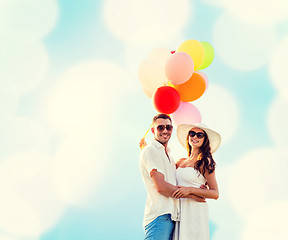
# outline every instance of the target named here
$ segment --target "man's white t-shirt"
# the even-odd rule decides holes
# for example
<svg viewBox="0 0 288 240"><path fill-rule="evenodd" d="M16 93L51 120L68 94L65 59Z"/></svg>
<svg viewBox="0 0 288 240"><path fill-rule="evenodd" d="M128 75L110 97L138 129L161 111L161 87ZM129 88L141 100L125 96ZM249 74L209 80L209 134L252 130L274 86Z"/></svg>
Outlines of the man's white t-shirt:
<svg viewBox="0 0 288 240"><path fill-rule="evenodd" d="M159 193L156 188L149 173L154 169L155 169L164 175L165 181L173 185L177 185L176 180L176 173L175 175L176 168L175 164L170 154L170 150L171 149L167 148L167 152L168 156L166 155L165 148L161 143L156 140L153 140L150 145L146 146L141 152L140 159L140 168L147 192L147 196L144 215L143 224L144 227L155 219L161 215L170 213L173 221L179 221L180 216L179 205L179 200L171 197L167 197Z"/></svg>

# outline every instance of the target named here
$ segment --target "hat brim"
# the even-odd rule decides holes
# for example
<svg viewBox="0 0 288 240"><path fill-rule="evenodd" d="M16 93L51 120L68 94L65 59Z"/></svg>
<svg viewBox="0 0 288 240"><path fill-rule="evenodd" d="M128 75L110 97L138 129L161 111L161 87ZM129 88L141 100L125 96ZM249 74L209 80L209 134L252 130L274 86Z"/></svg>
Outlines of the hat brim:
<svg viewBox="0 0 288 240"><path fill-rule="evenodd" d="M182 146L186 149L187 145L186 140L187 142L187 138L189 131L193 128L199 128L205 131L208 137L210 144L211 149L211 153L213 153L217 150L220 145L221 141L221 136L215 131L214 131L207 127L202 124L182 124L178 126L177 131L177 137Z"/></svg>

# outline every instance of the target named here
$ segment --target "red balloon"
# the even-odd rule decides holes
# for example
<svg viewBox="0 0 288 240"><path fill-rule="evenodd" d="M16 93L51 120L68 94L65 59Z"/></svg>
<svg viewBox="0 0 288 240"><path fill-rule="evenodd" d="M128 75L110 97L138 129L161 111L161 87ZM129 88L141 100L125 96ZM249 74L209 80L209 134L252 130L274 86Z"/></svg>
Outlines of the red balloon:
<svg viewBox="0 0 288 240"><path fill-rule="evenodd" d="M157 89L153 95L152 99L153 101L154 106L157 111L161 113L170 114L176 111L178 108L180 104L180 96L176 89L172 88L174 87L166 86L162 86Z"/></svg>

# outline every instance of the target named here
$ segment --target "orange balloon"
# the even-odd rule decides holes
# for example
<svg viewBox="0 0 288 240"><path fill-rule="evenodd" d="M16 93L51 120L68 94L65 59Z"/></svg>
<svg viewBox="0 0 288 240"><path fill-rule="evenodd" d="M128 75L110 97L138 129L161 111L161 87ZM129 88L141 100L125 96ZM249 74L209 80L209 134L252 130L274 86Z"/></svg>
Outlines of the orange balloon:
<svg viewBox="0 0 288 240"><path fill-rule="evenodd" d="M175 85L174 87L178 92L180 96L180 100L184 102L190 102L195 100L201 97L205 91L206 87L206 84L205 79L203 76L196 72L194 72L189 80L184 83L179 85Z"/></svg>

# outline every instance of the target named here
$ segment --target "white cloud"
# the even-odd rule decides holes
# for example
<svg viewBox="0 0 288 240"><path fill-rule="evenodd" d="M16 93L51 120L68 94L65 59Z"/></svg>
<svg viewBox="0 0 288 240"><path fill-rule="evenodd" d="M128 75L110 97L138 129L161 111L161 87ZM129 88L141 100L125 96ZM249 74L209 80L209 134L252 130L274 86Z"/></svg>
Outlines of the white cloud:
<svg viewBox="0 0 288 240"><path fill-rule="evenodd" d="M287 239L287 225L288 205L288 201L277 201L279 202L272 203L264 206L260 209L253 213L249 218L245 220L245 226L242 239L244 240L257 239L265 240L278 239Z"/></svg>
<svg viewBox="0 0 288 240"><path fill-rule="evenodd" d="M276 97L268 109L267 123L269 132L274 142L278 147L287 148L288 144L287 133L288 135L288 128L287 124L288 120L288 100L284 99L280 96Z"/></svg>
<svg viewBox="0 0 288 240"><path fill-rule="evenodd" d="M20 240L24 238L19 239L21 238L15 237L13 235L13 237L5 235L0 235L0 240ZM38 238L28 238L31 240L38 240Z"/></svg>
<svg viewBox="0 0 288 240"><path fill-rule="evenodd" d="M178 34L184 27L191 14L191 3L187 0L169 1L161 0L157 1L149 0L125 0L121 1L107 0L104 3L104 10L103 8L104 20L108 27L113 34L124 41L136 43L149 43L170 38Z"/></svg>
<svg viewBox="0 0 288 240"><path fill-rule="evenodd" d="M222 140L223 143L228 141L235 133L238 127L240 114L239 111L239 107L235 98L231 92L227 89L223 87L213 84L209 84L209 89L197 100L191 103L197 107L200 112L202 118L202 122L208 126L221 134Z"/></svg>
<svg viewBox="0 0 288 240"><path fill-rule="evenodd" d="M59 79L58 83L47 96L44 103L44 116L53 128L58 131L68 133L75 130L75 128L80 128L84 131L90 132L102 125L105 125L106 120L109 116L118 100L118 98L124 96L126 91L130 91L130 87L127 83L127 79L126 74L121 67L111 62L99 61L92 61L79 64L67 70Z"/></svg>
<svg viewBox="0 0 288 240"><path fill-rule="evenodd" d="M51 160L47 155L33 151L28 152L28 151L12 155L4 159L0 165L0 192L1 190L0 207L1 214L0 219L0 227L5 233L21 237L37 237L55 225L62 215L64 208L62 201L58 198L50 183L49 168Z"/></svg>
<svg viewBox="0 0 288 240"><path fill-rule="evenodd" d="M222 222L220 226L217 225L216 231L213 233L213 237L211 237L211 240L222 240L226 239L233 240L241 240L241 234L240 236L241 231L238 229L241 228L237 224L233 218L231 218L231 215L224 215L230 220L226 226ZM226 212L226 211L224 208L223 210Z"/></svg>
<svg viewBox="0 0 288 240"><path fill-rule="evenodd" d="M273 53L270 63L269 67L271 79L274 86L279 93L288 100L288 70L287 66L288 46L288 36L285 36L276 47Z"/></svg>
<svg viewBox="0 0 288 240"><path fill-rule="evenodd" d="M17 41L1 38L0 41L0 74L1 90L12 94L25 92L33 90L40 84L44 81L49 67L49 61L48 54L46 48L42 42L38 41L26 43L22 43Z"/></svg>
<svg viewBox="0 0 288 240"><path fill-rule="evenodd" d="M223 6L223 0L201 0L206 4L207 4L220 7Z"/></svg>
<svg viewBox="0 0 288 240"><path fill-rule="evenodd" d="M4 156L23 151L36 150L48 154L50 150L50 134L48 130L45 125L35 119L27 117L11 117L1 122L0 127L0 145L1 151L0 156Z"/></svg>
<svg viewBox="0 0 288 240"><path fill-rule="evenodd" d="M52 179L53 185L61 199L69 205L80 206L89 206L95 203L91 203L93 195L97 186L101 183L101 179L104 175L105 170L108 164L109 151L105 139L101 133L97 131L100 137L93 134L81 133L75 131L69 135L66 140L61 143L58 150L55 155L52 166ZM102 145L100 144L102 139Z"/></svg>
<svg viewBox="0 0 288 240"><path fill-rule="evenodd" d="M14 114L17 109L19 101L19 96L16 94L9 93L4 91L2 92L0 89L0 116L2 120Z"/></svg>
<svg viewBox="0 0 288 240"><path fill-rule="evenodd" d="M214 45L216 54L229 66L235 69L247 71L258 69L270 60L272 52L276 39L276 30L271 26L255 26L247 23L241 22L230 15L224 13L216 22L213 32Z"/></svg>
<svg viewBox="0 0 288 240"><path fill-rule="evenodd" d="M262 148L260 149L256 149L241 157L239 161L233 167L228 183L228 191L230 202L239 215L246 219L259 209L270 203L288 199L288 193L285 188L285 185L288 181L288 177L286 173L288 166L288 156L286 152L277 148Z"/></svg>
<svg viewBox="0 0 288 240"><path fill-rule="evenodd" d="M58 19L58 5L57 0L31 0L27 1L19 0L1 0L0 5L0 33L5 36L18 39L22 41L28 41L40 39L45 36L51 31L55 24Z"/></svg>
<svg viewBox="0 0 288 240"><path fill-rule="evenodd" d="M219 189L219 199L215 201L216 200L208 200L209 211L209 215L212 222L217 226L215 234L212 239L214 240L223 239L228 239L225 237L229 236L229 239L238 239L232 237L230 234L234 232L237 235L241 226L241 222L238 215L233 208L229 200L229 192L228 184L231 178L232 173L231 171L233 168L234 164L227 165L223 167L220 160L218 162L216 156L215 160L217 164L216 173L216 178Z"/></svg>
<svg viewBox="0 0 288 240"><path fill-rule="evenodd" d="M276 0L271 3L270 1L256 0L222 0L223 7L228 10L230 14L248 23L256 24L260 24L264 26L268 24L273 24L288 19L288 4L286 0Z"/></svg>
<svg viewBox="0 0 288 240"><path fill-rule="evenodd" d="M92 61L79 64L67 70L63 75L59 77L59 81L55 87L49 92L44 100L43 117L57 133L61 136L53 159L52 178L53 185L61 199L70 205L85 206L92 206L90 204L97 185L101 183L104 172L107 171L106 167L111 162L109 154L110 150L109 139L116 136L113 130L118 123L115 113L123 96L131 90L124 70L119 66L111 62L99 61Z"/></svg>

